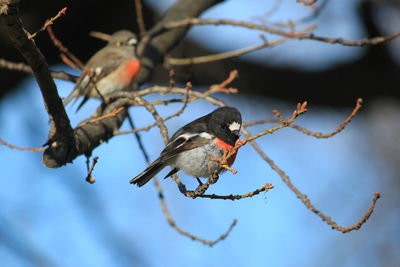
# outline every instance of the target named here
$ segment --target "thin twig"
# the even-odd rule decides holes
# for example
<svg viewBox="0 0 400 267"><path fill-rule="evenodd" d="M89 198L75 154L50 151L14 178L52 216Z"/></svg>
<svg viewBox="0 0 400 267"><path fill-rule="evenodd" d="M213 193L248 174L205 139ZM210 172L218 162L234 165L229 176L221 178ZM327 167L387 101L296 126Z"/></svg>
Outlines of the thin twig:
<svg viewBox="0 0 400 267"><path fill-rule="evenodd" d="M183 99L177 99L161 101L157 101L150 103L153 105L166 104L176 102L183 102L189 103L195 101L199 99L203 99L215 105L222 105L223 102L209 96L209 95L220 92L229 94L232 93L237 93L237 88L225 88L228 84L232 82L238 75L237 70L232 70L226 80L219 84L211 85L208 91L202 92L191 90L191 87L188 87L188 83L185 88L180 88L176 87L172 88L164 86L153 86L136 91L132 92L122 91L116 92L109 96L110 99L116 98L120 99L122 98L126 98L126 104L135 105L142 103L138 105L144 105L142 100L137 101L137 97L141 97L152 94L156 93L165 94L181 94L187 96Z"/></svg>
<svg viewBox="0 0 400 267"><path fill-rule="evenodd" d="M88 170L87 176L85 180L89 183L92 184L93 184L97 181L96 180L92 175L92 173L96 164L97 164L99 157L97 156L93 158L91 167ZM87 165L89 161L89 156L87 159Z"/></svg>
<svg viewBox="0 0 400 267"><path fill-rule="evenodd" d="M145 148L144 144L142 140L141 134L139 132L135 132L134 134L137 142L139 146L140 150L141 150L147 164L150 164L150 158L148 153ZM133 131L134 130L136 129L135 124L132 118L128 112L127 118L130 125Z"/></svg>
<svg viewBox="0 0 400 267"><path fill-rule="evenodd" d="M125 110L125 107L120 107L116 109L107 114L84 121L83 122L79 124L79 126L83 126L87 124L97 122L105 119L111 117L115 116L119 113Z"/></svg>
<svg viewBox="0 0 400 267"><path fill-rule="evenodd" d="M307 6L310 6L316 3L318 1L316 0L295 0L299 3L301 3Z"/></svg>
<svg viewBox="0 0 400 267"><path fill-rule="evenodd" d="M46 20L46 21L42 27L36 32L35 33L28 36L28 39L34 39L38 33L39 33L43 31L48 27L53 24L54 21L59 18L66 13L67 9L65 6L64 8L59 11L58 14L50 19Z"/></svg>
<svg viewBox="0 0 400 267"><path fill-rule="evenodd" d="M265 120L260 120L249 122L244 122L242 125L245 127L255 126L256 125L268 123L279 123L280 121L281 120L271 119L263 119Z"/></svg>
<svg viewBox="0 0 400 267"><path fill-rule="evenodd" d="M91 31L90 33L89 31L89 36L94 37L107 42L110 40L111 36L112 35L101 32L95 31Z"/></svg>
<svg viewBox="0 0 400 267"><path fill-rule="evenodd" d="M282 116L278 112L274 112L280 119L276 121L282 123L276 128L274 127L265 131L260 134L251 136L244 126L242 129L249 141L260 155L281 177L288 186L305 205L309 209L315 213L324 221L325 221L335 229L344 232L346 232L358 229L363 225L372 213L379 197L379 193L375 193L373 201L368 211L359 222L352 226L347 228L337 225L333 220L322 213L313 206L308 198L297 189L291 182L288 176L280 169L274 163L261 149L254 141L258 137L277 130L284 126L286 127L291 125L292 120L282 121ZM200 197L199 193L204 189L195 191L188 191L176 175L173 179L177 182L180 192L189 197ZM184 92L183 88L171 88L173 89L157 87L152 87L152 90L162 93L169 91L169 92L174 93L183 94ZM292 115L292 119L302 113L301 110L306 109L305 103L299 105L296 111ZM224 106L225 104L221 101L207 95L209 101L219 106ZM206 183L204 187L207 189L210 183ZM200 94L195 96L201 98L205 98ZM190 90L189 95L196 93Z"/></svg>
<svg viewBox="0 0 400 267"><path fill-rule="evenodd" d="M351 113L337 128L337 129L330 133L326 133L326 134L318 132L314 132L304 128L297 125L291 125L291 127L304 133L311 136L318 138L329 138L335 135L343 130L351 121L357 113L362 106L363 99L359 98L360 99L357 99L356 105L355 107Z"/></svg>
<svg viewBox="0 0 400 267"><path fill-rule="evenodd" d="M272 133L282 128L290 126L296 119L298 116L306 112L307 110L307 102L303 102L302 104L298 103L297 108L293 113L291 118L287 120L283 119L281 119L282 124L271 128L264 131L258 134L248 137L241 141L244 142L249 142L254 140L264 135ZM279 112L275 111L274 114L280 117L281 116Z"/></svg>
<svg viewBox="0 0 400 267"><path fill-rule="evenodd" d="M226 196L212 194L210 195L205 194L199 195L196 197L205 198L215 199L230 200L237 200L245 198L249 198L259 194L262 192L268 192L269 190L274 188L274 186L272 184L268 183L264 185L264 186L253 191L242 195L224 195Z"/></svg>
<svg viewBox="0 0 400 267"><path fill-rule="evenodd" d="M136 15L136 19L140 34L140 36L144 36L146 34L146 30L143 15L143 9L142 5L141 0L135 0L135 7Z"/></svg>
<svg viewBox="0 0 400 267"><path fill-rule="evenodd" d="M169 139L168 130L163 121L162 118L157 111L153 105L141 97L137 96L135 100L146 108L153 116L157 123L158 128L159 126L160 132L161 134L165 143L167 143Z"/></svg>
<svg viewBox="0 0 400 267"><path fill-rule="evenodd" d="M59 55L62 61L68 66L74 69L81 70L82 68L71 60L66 54L62 53L59 54Z"/></svg>
<svg viewBox="0 0 400 267"><path fill-rule="evenodd" d="M312 11L311 14L309 14L305 16L295 20L290 20L286 22L268 22L262 19L263 18L258 18L262 23L271 25L279 27L291 27L294 25L296 26L305 23L315 20L321 13L324 8L326 7L329 0L322 0L319 5L311 6L310 7Z"/></svg>
<svg viewBox="0 0 400 267"><path fill-rule="evenodd" d="M8 69L9 70L23 72L31 74L33 74L33 72L30 66L24 63L19 63L13 62L0 58L0 68ZM76 82L79 77L76 76L62 71L50 71L51 76L54 78L72 82Z"/></svg>
<svg viewBox="0 0 400 267"><path fill-rule="evenodd" d="M243 27L267 32L273 34L280 35L288 38L292 38L301 40L306 39L324 42L334 44L340 44L346 46L354 46L375 45L384 42L392 40L400 36L400 31L386 36L382 36L371 38L366 38L361 40L353 41L346 40L342 38L333 38L318 36L312 33L300 33L292 31L287 32L262 25L246 22L227 19L205 19L189 18L184 20L169 23L164 26L165 29L172 29L181 27L185 27L189 25L227 25Z"/></svg>
<svg viewBox="0 0 400 267"><path fill-rule="evenodd" d="M244 126L242 129L246 136L247 137L243 140L238 141L235 147L236 150L241 146L248 142L250 142L254 148L258 153L271 167L282 179L285 183L296 195L303 203L307 208L317 214L321 219L329 224L332 228L340 231L344 233L351 232L349 231L360 229L362 225L366 222L372 213L375 207L375 205L380 196L380 194L376 192L373 199L371 206L367 212L357 223L350 227L343 227L334 222L330 217L326 216L312 205L311 202L306 195L302 194L293 184L288 176L284 172L284 171L277 166L272 159L271 159L265 154L254 140L259 137L263 135L271 132L271 130L269 129L257 135L251 135ZM293 113L292 118L288 120L284 120L282 116L277 111L273 112L279 117L282 124L272 128L275 132L279 127L286 126L290 126L291 122L295 120L297 116L303 113L307 110L306 107L306 101L302 104L298 104L297 109ZM357 112L360 107L362 102L361 99L357 99L357 104L355 108L348 118L341 125L338 129L344 128L346 124L347 125ZM226 158L229 158L230 154L235 153L235 151L233 151L228 154Z"/></svg>
<svg viewBox="0 0 400 267"><path fill-rule="evenodd" d="M162 206L163 213L165 214L168 224L174 229L181 234L190 238L195 241L197 241L205 245L207 245L211 247L223 240L228 236L234 227L237 223L237 221L235 218L225 233L223 234L215 240L214 241L210 241L200 238L189 233L178 227L175 221L173 220L171 215L166 204L164 196L163 191L158 181L158 180L153 178L153 181L155 185L158 192L160 201Z"/></svg>
<svg viewBox="0 0 400 267"><path fill-rule="evenodd" d="M261 44L247 47L232 51L221 53L203 56L188 58L174 58L168 57L165 59L167 64L174 65L189 65L196 64L213 62L226 59L237 57L256 51L269 47L275 46L284 42L290 40L290 38L282 38L269 42L265 42ZM301 32L306 32L315 29L315 25L312 25L300 31Z"/></svg>
<svg viewBox="0 0 400 267"><path fill-rule="evenodd" d="M74 54L70 52L68 48L64 46L60 40L56 37L53 30L51 26L47 28L47 31L51 40L53 43L59 50L62 54L60 55L65 55L69 61L67 61L64 59L64 62L66 62L66 64L72 66L70 67L76 68L82 70L84 66L84 65ZM72 62L72 64L69 64L69 62ZM61 57L62 58L63 60L63 57Z"/></svg>
<svg viewBox="0 0 400 267"><path fill-rule="evenodd" d="M170 88L176 87L175 86L175 73L174 69L170 69L168 74L169 78L169 79L168 83Z"/></svg>
<svg viewBox="0 0 400 267"><path fill-rule="evenodd" d="M1 138L0 139L0 144L1 144L8 147L12 149L15 149L25 151L38 152L42 152L46 149L44 148L29 148L16 146L9 143L5 141Z"/></svg>
<svg viewBox="0 0 400 267"><path fill-rule="evenodd" d="M188 65L206 63L213 62L217 61L231 58L236 57L256 51L264 48L273 46L288 40L288 38L284 38L276 41L247 47L232 51L221 53L203 56L188 58L176 58L166 57L165 62L170 65Z"/></svg>
<svg viewBox="0 0 400 267"><path fill-rule="evenodd" d="M360 98L358 98L356 104L353 110L343 122L333 131L329 133L323 133L311 131L303 127L299 126L295 124L290 124L289 126L308 135L318 138L329 138L341 132L348 125L358 112L362 105L363 100ZM266 123L278 123L282 121L280 120L267 119L265 120L260 120L251 122L243 123L243 126L247 127Z"/></svg>
<svg viewBox="0 0 400 267"><path fill-rule="evenodd" d="M224 81L219 84L215 85L211 85L209 91L213 90L217 90L215 89L218 88L218 90L222 90L226 88L226 86L227 86L235 80L239 75L237 70L235 69L231 71L230 72L228 76ZM237 92L237 90L232 90L235 92ZM227 91L229 92L227 93L233 93L231 92Z"/></svg>
<svg viewBox="0 0 400 267"><path fill-rule="evenodd" d="M187 91L187 88L180 88L176 87L174 88L170 88L167 86L150 86L152 87L145 88L138 91L132 92L123 91L117 92L112 94L112 97L118 98L125 97L129 99L135 99L136 95L141 97L155 93L166 94L170 93L173 94L181 94L183 95L187 93L190 97L187 102L192 102L196 100L201 99L216 105L220 105L221 101L209 96L210 94L219 92L228 93L223 91L207 90L206 92L202 92L191 90ZM181 99L180 102L184 102Z"/></svg>
<svg viewBox="0 0 400 267"><path fill-rule="evenodd" d="M309 199L305 194L301 193L299 189L291 182L290 178L286 175L284 171L277 166L272 159L271 159L266 155L255 141L251 141L250 143L256 151L271 167L281 178L285 184L289 187L302 202L306 207L306 208L310 210L316 214L324 221L333 228L344 233L351 232L349 231L360 229L362 225L366 222L372 213L375 207L375 205L380 196L379 192L374 193L374 197L371 205L369 209L365 215L358 222L352 226L347 228L339 225L330 218L314 207ZM246 137L250 137L251 135L244 126L241 131L245 133Z"/></svg>
<svg viewBox="0 0 400 267"><path fill-rule="evenodd" d="M188 100L188 96L189 88L187 85L187 92L184 99L183 100L183 104L182 108L175 112L175 113L164 118L162 118L163 123L164 122L180 115L183 113L187 106ZM140 132L143 131L147 131L157 125L157 121L147 126L140 128L134 129L127 131L116 131L115 130L114 135L123 135L127 134ZM154 103L149 103L152 105L154 105Z"/></svg>
<svg viewBox="0 0 400 267"><path fill-rule="evenodd" d="M87 71L86 69L86 74L87 74L89 78L89 82L93 85L93 87L98 95L99 95L99 97L102 101L103 103L107 104L108 102L108 100L103 95L100 91L97 86L96 75L92 70L88 69Z"/></svg>
<svg viewBox="0 0 400 267"><path fill-rule="evenodd" d="M264 13L263 17L269 17L276 13L281 5L282 0L275 0L275 1L272 7Z"/></svg>
<svg viewBox="0 0 400 267"><path fill-rule="evenodd" d="M219 177L216 171L216 174L209 178L208 179L206 183L199 184L199 186L194 190L187 190L185 185L184 185L176 174L172 176L173 180L177 183L179 191L185 196L189 198L193 198L194 199L202 195L206 192L210 185L214 184L218 181Z"/></svg>
<svg viewBox="0 0 400 267"><path fill-rule="evenodd" d="M147 126L141 128L137 128L132 130L122 131L116 131L114 132L114 136L117 135L123 135L128 134L135 133L143 131L147 131L154 127L155 126L157 126L157 122L155 122ZM162 118L163 121L166 121L174 117L179 115L181 113L179 109L178 111L171 115L165 118Z"/></svg>

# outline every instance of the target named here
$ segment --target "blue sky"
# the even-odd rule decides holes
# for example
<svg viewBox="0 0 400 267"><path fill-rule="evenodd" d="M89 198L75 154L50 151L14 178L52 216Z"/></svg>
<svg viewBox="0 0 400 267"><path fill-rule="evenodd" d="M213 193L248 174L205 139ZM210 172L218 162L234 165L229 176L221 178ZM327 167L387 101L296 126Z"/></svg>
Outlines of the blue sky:
<svg viewBox="0 0 400 267"><path fill-rule="evenodd" d="M399 235L398 188L394 179L398 174L394 164L385 159L384 145L389 144L395 150L397 141L392 127L398 125L398 103L383 100L381 105L367 102L364 109L342 133L328 140L315 139L288 128L259 139L259 143L267 154L290 176L294 184L309 197L316 207L342 225L349 226L359 220L369 207L374 191L380 191L383 196L375 212L361 230L345 234L333 230L305 207L283 183L277 174L258 157L249 145L241 149L234 167L240 172L235 175L226 172L208 192L219 194L243 194L260 187L269 181L276 187L269 192L239 202L185 198L178 191L174 182L169 179L161 181L169 208L177 224L185 230L206 239L214 239L226 230L234 218L238 219L238 223L226 240L211 248L190 240L174 231L167 223L162 213L156 191L152 183L140 188L129 185L129 180L145 168L146 164L132 135L115 137L95 150L93 155L100 157L94 173L97 182L92 185L84 181L86 170L84 157L79 157L74 163L58 169L47 169L41 162L41 154L0 147L0 263L9 266L188 266L380 266L383 255L394 266L398 263ZM48 130L48 118L36 83L30 78L21 83L21 88L0 102L0 137L13 144L26 147L40 147L46 139ZM262 58L268 64L290 64L307 69L325 68L361 55L363 50L308 42L292 42L272 49L250 55L248 59ZM357 39L362 37L357 20L351 19L355 1L340 0L324 14L319 31L325 35ZM273 117L270 110L277 109L284 115L290 115L295 104L269 99L218 95L227 103L238 108L246 121ZM213 42L206 45L222 51L234 49L253 44L259 40L258 33L211 27L196 27L189 36L204 40L204 31ZM350 112L350 108L329 108L315 107L310 102L310 111L299 119L298 123L312 130L326 132L334 130ZM264 1L253 1L253 7L240 1L230 1L206 13L202 17L246 19L265 13ZM170 134L186 123L213 110L210 104L199 101L191 104L183 115L167 122ZM142 135L152 159L156 159L164 144L156 127ZM304 8L292 1L282 8L273 18L277 20L304 15ZM92 100L78 114L73 107L67 107L73 126L89 115L99 102ZM130 110L139 128L153 122L143 108L135 108ZM73 87L72 83L57 81L60 94L65 97ZM170 115L182 106L178 104L159 108L161 115ZM197 182L189 176L181 175L185 184L193 188ZM262 131L266 126L251 127L253 134ZM159 99L159 95L147 99ZM336 21L334 26L328 19Z"/></svg>
<svg viewBox="0 0 400 267"><path fill-rule="evenodd" d="M261 50L243 56L244 59L266 64L283 66L288 65L309 70L319 70L328 68L333 65L356 59L362 55L364 49L357 47L347 47L306 40L299 41L293 40L268 49ZM298 30L313 24L318 24L318 28L312 32L318 35L356 40L365 38L365 34L356 15L356 9L360 0L350 1L342 0L329 1L317 19L305 24L299 25ZM262 43L261 35L266 33L238 27L228 26L194 26L189 32L188 37L215 51L224 52ZM276 1L252 0L250 5L248 1L236 0L229 0L221 3L203 13L200 17L206 19L211 18L218 19L222 18L246 21L250 21L259 24L261 19L274 5ZM267 17L267 21L274 23L280 22L286 23L290 20L296 20L311 15L310 8L291 0L282 0L280 6L272 16ZM147 0L151 5L161 11L166 9L173 1L167 1ZM267 40L275 40L279 36L266 35Z"/></svg>
<svg viewBox="0 0 400 267"><path fill-rule="evenodd" d="M382 213L382 203L378 204L377 211L359 232L344 234L332 230L316 216L307 210L271 169L247 146L241 149L234 167L240 172L235 175L227 173L210 189L210 193L227 194L246 193L270 182L276 187L269 192L242 201L194 200L183 197L170 179L162 181L169 207L175 220L183 229L207 239L213 239L225 231L233 219L238 219L238 224L226 240L210 248L181 236L169 227L164 219L154 186L150 183L141 189L130 185L128 181L146 166L133 136L128 135L114 138L94 151L100 158L94 172L97 182L92 185L85 182L85 158L78 158L75 162L59 169L47 169L41 164L41 153L26 152L0 147L2 175L0 181L1 214L0 220L15 241L34 248L37 254L43 254L59 266L87 265L108 266L123 265L146 266L187 266L188 261L193 266L215 265L252 266L290 266L294 263L312 265L317 257L315 250L330 251L334 248L353 247L352 241L374 236L377 240L382 230L379 216L390 216ZM289 129L259 139L260 145L292 179L299 189L309 196L316 206L340 224L349 225L355 223L368 208L373 192L387 188L387 184L382 184L381 162L375 157L367 135L361 134L369 131L365 116L360 114L344 132L329 140L317 140ZM36 84L29 78L18 92L10 96L0 106L0 136L12 144L29 147L39 147L47 135L47 120ZM276 109L287 115L291 113L292 105L267 99L245 99L239 96L222 97L227 103L240 109L245 121L271 117L271 110ZM311 104L310 111L299 120L300 124L322 132L332 131L351 110L313 108ZM179 126L215 108L201 101L189 105L187 113L166 123L171 135ZM373 264L377 257L375 250L378 243L358 243L357 250L346 262L346 266L358 266L366 261ZM155 159L162 148L162 140L156 127L142 136L149 150L151 158ZM0 257L11 266L25 266L25 262L3 245L0 249ZM137 127L147 125L152 120L142 108L134 108L131 113L139 119ZM79 114L71 113L72 122L76 123L82 115L95 107L96 101L92 101ZM159 108L161 114L168 115L180 108L180 104ZM73 84L58 82L59 91L66 94ZM197 181L182 174L182 178L188 186L194 187ZM264 125L251 128L253 133L261 131ZM390 166L386 166L386 175L390 175ZM337 259L331 254L333 267Z"/></svg>

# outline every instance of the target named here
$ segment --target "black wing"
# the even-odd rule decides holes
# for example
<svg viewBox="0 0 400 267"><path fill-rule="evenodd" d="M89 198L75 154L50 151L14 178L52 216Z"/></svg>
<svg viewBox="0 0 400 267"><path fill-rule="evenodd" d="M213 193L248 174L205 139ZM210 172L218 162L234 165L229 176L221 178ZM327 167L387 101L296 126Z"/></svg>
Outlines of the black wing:
<svg viewBox="0 0 400 267"><path fill-rule="evenodd" d="M129 182L132 184L137 184L139 187L144 185L158 173L167 165L168 165L168 161L180 153L209 143L213 139L203 137L196 134L191 135L189 134L185 134L178 137L167 145L161 153L160 157L158 158L152 163L141 173L135 177ZM167 177L178 171L175 167L166 177Z"/></svg>
<svg viewBox="0 0 400 267"><path fill-rule="evenodd" d="M208 144L208 143L213 139L204 137L198 134L192 134L194 135L187 134L183 134L183 135L176 137L170 142L167 145L161 153L159 160L161 162L166 162L180 153L186 151Z"/></svg>
<svg viewBox="0 0 400 267"><path fill-rule="evenodd" d="M208 114L193 121L187 124L175 132L173 136L170 138L170 142L177 138L179 136L184 134L185 133L190 133L192 134L197 133L199 134L203 132L209 132L208 125L210 114Z"/></svg>

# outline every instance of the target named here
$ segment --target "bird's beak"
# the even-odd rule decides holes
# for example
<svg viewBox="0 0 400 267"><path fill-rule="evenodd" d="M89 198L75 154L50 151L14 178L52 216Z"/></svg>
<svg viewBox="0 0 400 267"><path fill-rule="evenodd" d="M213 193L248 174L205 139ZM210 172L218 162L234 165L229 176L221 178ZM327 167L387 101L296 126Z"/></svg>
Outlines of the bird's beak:
<svg viewBox="0 0 400 267"><path fill-rule="evenodd" d="M235 136L240 137L240 131L239 130L235 130L231 132L235 135Z"/></svg>

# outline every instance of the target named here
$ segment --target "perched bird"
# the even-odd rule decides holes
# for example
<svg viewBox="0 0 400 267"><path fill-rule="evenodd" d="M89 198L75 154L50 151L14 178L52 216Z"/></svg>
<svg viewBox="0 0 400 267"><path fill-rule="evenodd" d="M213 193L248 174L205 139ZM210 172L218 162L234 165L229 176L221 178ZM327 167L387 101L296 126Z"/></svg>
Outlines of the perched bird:
<svg viewBox="0 0 400 267"><path fill-rule="evenodd" d="M165 167L169 165L172 169L166 176L166 178L181 170L188 174L197 178L202 177L211 177L218 166L217 162L210 160L210 158L221 159L227 149L228 153L234 146L240 135L242 120L240 112L236 109L232 107L221 107L208 114L193 121L179 129L170 139L158 158L153 162L141 173L130 181L131 184L135 184L140 187L144 185ZM229 167L233 164L236 154L228 159Z"/></svg>
<svg viewBox="0 0 400 267"><path fill-rule="evenodd" d="M65 106L75 97L75 102L82 96L84 96L83 101L78 105L78 111L89 98L100 98L111 94L117 91L128 90L132 87L134 81L140 70L141 64L135 53L135 46L137 42L137 36L128 30L120 30L111 35L107 45L92 56L85 66L73 90L70 94L64 101Z"/></svg>

